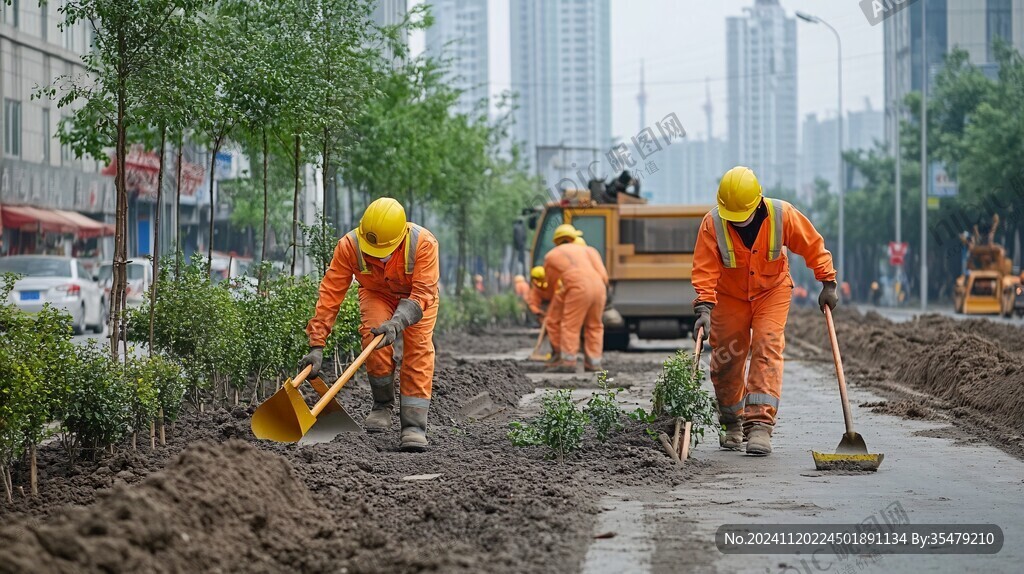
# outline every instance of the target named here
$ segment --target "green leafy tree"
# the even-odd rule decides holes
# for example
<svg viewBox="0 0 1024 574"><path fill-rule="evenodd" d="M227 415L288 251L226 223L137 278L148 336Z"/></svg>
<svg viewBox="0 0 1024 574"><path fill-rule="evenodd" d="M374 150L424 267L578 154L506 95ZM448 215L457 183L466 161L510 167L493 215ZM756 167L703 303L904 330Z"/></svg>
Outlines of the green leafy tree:
<svg viewBox="0 0 1024 574"><path fill-rule="evenodd" d="M716 416L717 410L716 401L701 386L703 372L695 366L694 357L689 353L681 350L664 362L662 372L657 378L653 394L654 413L668 415L692 422L692 435L696 441L703 437L705 427L717 428Z"/></svg>

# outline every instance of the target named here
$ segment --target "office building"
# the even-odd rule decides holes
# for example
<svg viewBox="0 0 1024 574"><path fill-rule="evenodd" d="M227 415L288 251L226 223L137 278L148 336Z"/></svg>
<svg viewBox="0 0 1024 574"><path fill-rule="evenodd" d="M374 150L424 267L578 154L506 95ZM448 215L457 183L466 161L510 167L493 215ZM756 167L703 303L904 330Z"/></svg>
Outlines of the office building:
<svg viewBox="0 0 1024 574"><path fill-rule="evenodd" d="M426 30L426 53L433 58L447 63L449 70L446 79L449 86L459 90L461 94L455 109L459 113L471 114L482 112L486 114L486 103L489 93L488 0L432 0L430 4L435 23Z"/></svg>

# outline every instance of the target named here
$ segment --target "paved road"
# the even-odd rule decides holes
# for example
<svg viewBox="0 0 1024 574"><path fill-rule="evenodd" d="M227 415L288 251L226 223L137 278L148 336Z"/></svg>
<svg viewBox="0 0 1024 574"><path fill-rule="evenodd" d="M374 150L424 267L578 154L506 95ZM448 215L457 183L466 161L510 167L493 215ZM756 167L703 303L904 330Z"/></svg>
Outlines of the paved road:
<svg viewBox="0 0 1024 574"><path fill-rule="evenodd" d="M903 322L925 313L942 315L957 319L985 319L997 322L1011 324L1024 327L1024 318L1013 317L1009 318L993 315L974 315L968 316L954 312L952 306L929 306L927 310L923 311L918 307L902 307L898 308L886 307L876 307L869 305L855 305L860 311L865 312L872 310L895 322Z"/></svg>
<svg viewBox="0 0 1024 574"><path fill-rule="evenodd" d="M1024 517L1020 512L1024 491L1024 463L984 444L937 437L950 435L944 424L900 419L858 408L857 404L881 399L858 387L850 390L855 420L871 451L887 455L878 473L836 474L816 472L810 450L833 451L844 430L835 377L830 363L787 361L784 397L771 456L759 459L701 444L694 457L712 463L712 470L675 489L630 488L606 494L594 534L616 532L615 538L595 540L589 549L583 571L590 573L621 572L879 572L1019 572L1024 561ZM729 523L857 523L901 508L911 523L995 523L1003 529L1006 541L1001 552L993 556L880 556L874 561L823 556L816 564L794 555L738 556L723 554L713 545L717 527ZM631 403L648 405L658 362L676 348L688 348L688 340L658 346L650 353L631 353L622 357L651 363L654 372L620 375L617 381L633 384L623 398Z"/></svg>

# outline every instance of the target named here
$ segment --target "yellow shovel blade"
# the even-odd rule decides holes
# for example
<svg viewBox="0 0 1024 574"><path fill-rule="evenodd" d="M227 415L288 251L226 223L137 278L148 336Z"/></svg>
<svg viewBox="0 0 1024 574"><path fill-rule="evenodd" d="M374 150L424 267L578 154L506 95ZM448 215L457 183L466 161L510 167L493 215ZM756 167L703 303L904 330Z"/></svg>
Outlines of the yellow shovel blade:
<svg viewBox="0 0 1024 574"><path fill-rule="evenodd" d="M300 393L290 382L286 382L275 394L260 405L253 414L251 421L251 427L254 434L257 438L280 442L298 442L316 421Z"/></svg>
<svg viewBox="0 0 1024 574"><path fill-rule="evenodd" d="M858 470L877 471L884 458L884 454L857 454L823 453L812 451L812 454L817 470Z"/></svg>

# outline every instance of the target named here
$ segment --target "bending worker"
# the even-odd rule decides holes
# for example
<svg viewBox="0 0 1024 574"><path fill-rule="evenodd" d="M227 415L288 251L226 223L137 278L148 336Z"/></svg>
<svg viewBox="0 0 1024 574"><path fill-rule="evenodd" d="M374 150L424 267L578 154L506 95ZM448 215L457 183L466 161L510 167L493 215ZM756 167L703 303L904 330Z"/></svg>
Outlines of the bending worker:
<svg viewBox="0 0 1024 574"><path fill-rule="evenodd" d="M549 284L557 287L545 324L551 326L553 321L559 322L558 334L561 356L557 358L553 354L550 372L575 372L582 330L585 336L584 353L584 370L589 371L601 371L604 330L602 319L606 298L606 289L600 273L594 266L587 246L575 243L579 233L571 224L562 224L554 231L553 240L555 247L544 258L545 277ZM555 317L555 310L560 307L561 318Z"/></svg>
<svg viewBox="0 0 1024 574"><path fill-rule="evenodd" d="M694 329L695 339L701 327L714 350L711 356L711 377L717 396L720 421L726 428L719 442L724 449L739 450L746 435L748 455L767 455L772 451L771 438L782 390L784 334L793 288L785 247L803 257L823 287L818 298L819 308L835 307L838 301L835 269L822 237L804 215L787 202L763 197L762 189L753 171L745 167L734 167L723 176L718 191L716 207L704 217L700 227L693 257L692 283L697 295L693 307L698 315ZM744 375L748 351L751 355L749 371Z"/></svg>
<svg viewBox="0 0 1024 574"><path fill-rule="evenodd" d="M435 355L432 339L439 303L438 241L428 230L407 221L404 209L397 200L385 197L373 201L366 209L357 228L344 236L337 243L330 266L321 282L315 314L306 327L311 351L299 362L300 369L312 364L312 377L320 372L323 347L333 327L340 307L353 278L359 282L358 298L361 316L360 332L364 348L377 334L385 337L365 363L374 402L363 428L369 432L383 432L391 428L394 402L394 377L393 342L402 333L404 344L400 383L401 450L420 452L427 446L426 431L431 394Z"/></svg>

